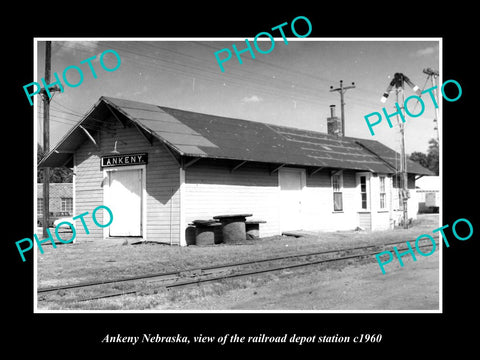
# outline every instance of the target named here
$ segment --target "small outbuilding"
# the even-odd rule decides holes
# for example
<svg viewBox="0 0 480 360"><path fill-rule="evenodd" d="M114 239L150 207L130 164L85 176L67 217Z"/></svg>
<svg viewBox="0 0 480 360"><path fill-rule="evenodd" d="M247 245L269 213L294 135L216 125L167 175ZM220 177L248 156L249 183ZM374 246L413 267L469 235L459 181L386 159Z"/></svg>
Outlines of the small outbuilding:
<svg viewBox="0 0 480 360"><path fill-rule="evenodd" d="M439 176L426 176L419 179L416 183L416 192L418 204L418 213L438 213L441 201L440 193L441 185L441 180Z"/></svg>
<svg viewBox="0 0 480 360"><path fill-rule="evenodd" d="M39 163L40 167L68 167L74 170L73 214L89 212L101 205L109 206L113 214L113 223L104 229L94 225L91 217L84 217L90 233L86 234L82 226L77 226L77 241L130 237L186 246L189 224L196 220L210 219L223 214L252 214L251 221L260 220L259 236L277 235L290 230L348 230L361 227L367 230L392 229L401 217L398 182L399 154L377 141L334 135L288 127L205 114L109 97L101 97L92 108ZM415 176L430 175L430 171L408 160L408 189L415 190ZM409 218L415 218L418 208L417 201L409 201ZM100 211L95 215L100 223L109 213Z"/></svg>
<svg viewBox="0 0 480 360"><path fill-rule="evenodd" d="M72 216L73 207L73 183L49 183L49 224L53 225L54 220L60 217ZM37 225L42 226L44 206L43 191L43 183L37 183Z"/></svg>

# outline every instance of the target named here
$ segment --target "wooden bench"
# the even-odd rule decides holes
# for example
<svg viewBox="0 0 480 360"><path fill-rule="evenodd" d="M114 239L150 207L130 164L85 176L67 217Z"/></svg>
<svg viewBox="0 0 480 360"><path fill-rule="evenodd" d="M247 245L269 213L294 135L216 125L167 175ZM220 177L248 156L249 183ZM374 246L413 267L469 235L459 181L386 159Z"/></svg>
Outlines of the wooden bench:
<svg viewBox="0 0 480 360"><path fill-rule="evenodd" d="M254 240L259 238L259 232L260 224L265 223L267 222L263 220L248 220L245 222L246 230L246 239L249 240Z"/></svg>

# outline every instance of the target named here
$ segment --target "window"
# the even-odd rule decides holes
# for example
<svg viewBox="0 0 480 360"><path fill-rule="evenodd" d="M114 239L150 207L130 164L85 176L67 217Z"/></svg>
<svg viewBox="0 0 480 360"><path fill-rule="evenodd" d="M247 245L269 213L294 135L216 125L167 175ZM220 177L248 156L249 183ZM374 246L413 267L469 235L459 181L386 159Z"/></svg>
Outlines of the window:
<svg viewBox="0 0 480 360"><path fill-rule="evenodd" d="M367 209L367 189L366 176L360 176L360 184L361 202L361 209Z"/></svg>
<svg viewBox="0 0 480 360"><path fill-rule="evenodd" d="M73 210L73 199L71 198L61 198L61 211L66 212L72 212Z"/></svg>
<svg viewBox="0 0 480 360"><path fill-rule="evenodd" d="M379 177L380 185L380 209L385 209L386 207L386 200L385 181L385 176L381 176Z"/></svg>
<svg viewBox="0 0 480 360"><path fill-rule="evenodd" d="M400 175L396 174L394 176L393 174L392 181L392 185L394 189L400 188L401 187L400 184Z"/></svg>
<svg viewBox="0 0 480 360"><path fill-rule="evenodd" d="M337 174L339 175L332 175L333 200L334 210L335 211L343 211L343 197L342 192L343 182L343 178L342 174Z"/></svg>
<svg viewBox="0 0 480 360"><path fill-rule="evenodd" d="M38 213L42 213L43 211L43 207L44 209L43 205L44 204L43 202L43 198L37 198L37 211Z"/></svg>
<svg viewBox="0 0 480 360"><path fill-rule="evenodd" d="M393 188L396 189L397 189L398 205L397 209L399 209L403 208L402 193L402 174L395 174L393 178Z"/></svg>

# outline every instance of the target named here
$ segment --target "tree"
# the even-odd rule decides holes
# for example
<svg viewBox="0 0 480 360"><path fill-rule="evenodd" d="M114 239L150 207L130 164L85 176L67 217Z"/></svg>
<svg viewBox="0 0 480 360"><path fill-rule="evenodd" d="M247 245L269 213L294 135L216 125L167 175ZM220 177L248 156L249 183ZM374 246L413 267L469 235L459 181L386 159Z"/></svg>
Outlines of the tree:
<svg viewBox="0 0 480 360"><path fill-rule="evenodd" d="M414 152L409 155L409 159L420 164L421 165L426 168L429 168L428 158L427 154L421 152L415 151L417 152Z"/></svg>
<svg viewBox="0 0 480 360"><path fill-rule="evenodd" d="M50 183L56 183L73 182L73 170L66 168L60 168L56 167L50 169ZM40 144L37 144L37 165L45 155L45 154ZM37 168L37 183L43 183L44 173L41 168Z"/></svg>
<svg viewBox="0 0 480 360"><path fill-rule="evenodd" d="M430 170L438 176L439 174L439 147L438 142L434 139L430 139L427 154L420 152L414 152L410 154L409 159L418 163L424 167Z"/></svg>
<svg viewBox="0 0 480 360"><path fill-rule="evenodd" d="M430 139L429 144L430 144L428 149L427 156L428 164L430 165L427 167L437 175L439 175L439 146L438 142L434 139Z"/></svg>

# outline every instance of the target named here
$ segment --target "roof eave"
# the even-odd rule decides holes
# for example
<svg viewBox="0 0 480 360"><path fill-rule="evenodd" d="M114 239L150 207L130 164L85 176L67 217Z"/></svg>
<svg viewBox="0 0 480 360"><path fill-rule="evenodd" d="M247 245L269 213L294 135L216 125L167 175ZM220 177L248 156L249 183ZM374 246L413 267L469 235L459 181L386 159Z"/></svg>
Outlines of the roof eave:
<svg viewBox="0 0 480 360"><path fill-rule="evenodd" d="M106 98L102 96L101 98L111 109L112 107L128 119L138 127L144 131L145 131L165 145L171 149L176 152L181 156L194 156L198 157L200 155L190 155L185 153L173 144L166 140L161 137L143 124L132 117L120 107L113 102Z"/></svg>

